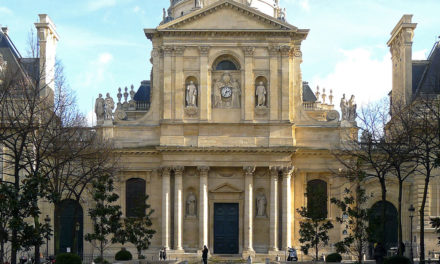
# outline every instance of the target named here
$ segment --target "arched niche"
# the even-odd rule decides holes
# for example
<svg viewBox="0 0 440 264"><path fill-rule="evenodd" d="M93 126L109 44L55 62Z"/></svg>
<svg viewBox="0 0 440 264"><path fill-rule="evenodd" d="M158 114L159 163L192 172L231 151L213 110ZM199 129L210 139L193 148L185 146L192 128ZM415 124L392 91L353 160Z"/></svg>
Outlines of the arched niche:
<svg viewBox="0 0 440 264"><path fill-rule="evenodd" d="M255 106L258 107L267 107L269 102L269 87L267 78L264 76L258 76L255 80L255 94L254 92L255 98Z"/></svg>
<svg viewBox="0 0 440 264"><path fill-rule="evenodd" d="M188 107L197 107L198 105L199 87L199 83L197 78L193 76L188 76L185 81L185 106ZM194 98L190 97L194 96Z"/></svg>
<svg viewBox="0 0 440 264"><path fill-rule="evenodd" d="M211 81L212 85L212 104L213 108L241 108L242 88L242 81L241 66L238 59L231 54L222 54L217 57L213 60L212 67Z"/></svg>

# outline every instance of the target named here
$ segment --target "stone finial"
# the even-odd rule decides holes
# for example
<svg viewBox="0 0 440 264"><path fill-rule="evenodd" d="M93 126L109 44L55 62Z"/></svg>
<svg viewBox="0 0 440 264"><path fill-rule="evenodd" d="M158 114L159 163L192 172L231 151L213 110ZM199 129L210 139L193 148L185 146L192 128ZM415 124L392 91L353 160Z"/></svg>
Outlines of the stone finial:
<svg viewBox="0 0 440 264"><path fill-rule="evenodd" d="M124 102L127 102L128 96L128 89L129 88L125 87L124 98Z"/></svg>
<svg viewBox="0 0 440 264"><path fill-rule="evenodd" d="M327 97L326 93L325 88L323 88L322 97L322 103L325 104L326 102L326 95Z"/></svg>
<svg viewBox="0 0 440 264"><path fill-rule="evenodd" d="M119 86L118 91L117 97L118 99L118 104L122 103L121 102L122 96L121 89Z"/></svg>
<svg viewBox="0 0 440 264"><path fill-rule="evenodd" d="M330 89L330 93L329 97L330 105L333 105L333 98L334 98L333 94L333 90L331 89Z"/></svg>
<svg viewBox="0 0 440 264"><path fill-rule="evenodd" d="M319 86L317 86L315 94L315 96L319 102L320 97L320 93L319 88L320 90Z"/></svg>
<svg viewBox="0 0 440 264"><path fill-rule="evenodd" d="M130 99L133 100L134 98L135 93L134 89L134 85L132 83L130 93Z"/></svg>

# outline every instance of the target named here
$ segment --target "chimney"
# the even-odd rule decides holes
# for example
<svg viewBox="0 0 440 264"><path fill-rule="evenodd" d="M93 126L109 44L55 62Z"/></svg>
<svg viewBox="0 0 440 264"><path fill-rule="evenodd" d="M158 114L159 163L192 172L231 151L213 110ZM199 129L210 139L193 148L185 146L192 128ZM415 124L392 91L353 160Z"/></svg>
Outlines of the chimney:
<svg viewBox="0 0 440 264"><path fill-rule="evenodd" d="M403 16L391 33L391 37L387 44L390 48L392 59L392 100L393 104L400 103L404 105L411 103L413 94L412 93L412 48L414 33L417 24L412 22L413 15L403 15Z"/></svg>
<svg viewBox="0 0 440 264"><path fill-rule="evenodd" d="M34 24L37 30L38 41L39 45L39 52L40 78L39 83L42 97L53 97L55 86L55 62L56 50L57 44L59 40L59 36L56 31L56 27L47 14L39 14L39 22Z"/></svg>

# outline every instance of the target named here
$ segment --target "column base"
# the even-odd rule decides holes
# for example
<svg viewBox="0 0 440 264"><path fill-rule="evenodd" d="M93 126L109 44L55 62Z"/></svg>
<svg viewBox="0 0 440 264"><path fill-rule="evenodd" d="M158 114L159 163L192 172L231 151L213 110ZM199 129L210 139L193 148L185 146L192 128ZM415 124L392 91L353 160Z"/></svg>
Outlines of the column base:
<svg viewBox="0 0 440 264"><path fill-rule="evenodd" d="M185 253L184 249L182 248L176 248L178 249L169 250L172 251L174 253Z"/></svg>
<svg viewBox="0 0 440 264"><path fill-rule="evenodd" d="M255 257L255 251L252 249L247 249L243 250L242 254L242 258L246 260L247 258L248 260L249 255L253 260Z"/></svg>

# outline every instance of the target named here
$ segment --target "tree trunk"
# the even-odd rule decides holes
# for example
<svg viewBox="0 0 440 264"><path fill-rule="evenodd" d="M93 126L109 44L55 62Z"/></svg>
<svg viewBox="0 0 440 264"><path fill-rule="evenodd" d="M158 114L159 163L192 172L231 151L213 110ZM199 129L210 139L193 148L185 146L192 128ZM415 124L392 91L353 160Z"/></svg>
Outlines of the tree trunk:
<svg viewBox="0 0 440 264"><path fill-rule="evenodd" d="M103 241L100 241L100 256L101 264L104 264L104 256L103 258L104 252L104 248Z"/></svg>
<svg viewBox="0 0 440 264"><path fill-rule="evenodd" d="M317 233L318 235L318 225L315 223L316 228L315 229L316 234L315 239L315 260L318 261L319 255L318 245L319 243L319 239Z"/></svg>
<svg viewBox="0 0 440 264"><path fill-rule="evenodd" d="M386 201L387 196L386 183L385 177L382 177L380 180L381 189L382 207L382 213L381 226L382 232L381 241L384 247L386 248L385 240L386 222L386 205L387 199Z"/></svg>
<svg viewBox="0 0 440 264"><path fill-rule="evenodd" d="M4 246L3 237L2 240L0 243L0 264L3 264L5 252L4 251Z"/></svg>
<svg viewBox="0 0 440 264"><path fill-rule="evenodd" d="M54 255L56 255L60 253L60 208L60 202L56 202L55 204L54 202L54 228L53 226L54 234Z"/></svg>
<svg viewBox="0 0 440 264"><path fill-rule="evenodd" d="M398 224L398 255L401 256L403 255L403 246L402 248L403 243L403 239L402 234L403 234L402 229L402 206L403 186L403 182L400 177L400 174L399 177L399 184L398 189L399 187L398 193L398 220L397 218Z"/></svg>
<svg viewBox="0 0 440 264"><path fill-rule="evenodd" d="M35 263L33 264L40 264L40 245L38 240L37 242L34 246L34 259ZM39 236L41 235L41 233L40 224L38 218L38 216L37 216L35 217L34 218L34 222L36 234L34 235Z"/></svg>
<svg viewBox="0 0 440 264"><path fill-rule="evenodd" d="M11 235L11 264L16 264L17 262L17 232L14 227L14 229Z"/></svg>
<svg viewBox="0 0 440 264"><path fill-rule="evenodd" d="M426 175L425 182L423 197L420 209L420 264L424 264L425 262L425 252L424 233L424 218L426 202L430 177L430 169L429 171Z"/></svg>

